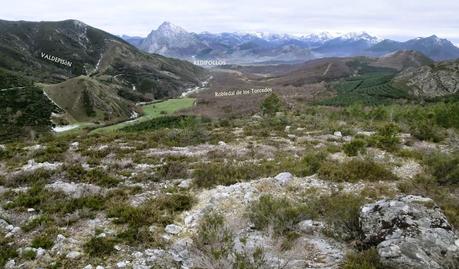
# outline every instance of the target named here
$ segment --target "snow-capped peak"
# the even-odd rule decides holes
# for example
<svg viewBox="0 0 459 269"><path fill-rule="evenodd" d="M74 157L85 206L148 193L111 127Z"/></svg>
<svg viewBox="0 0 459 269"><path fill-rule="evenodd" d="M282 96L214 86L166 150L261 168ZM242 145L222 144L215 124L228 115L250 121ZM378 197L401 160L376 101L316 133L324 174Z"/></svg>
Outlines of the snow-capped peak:
<svg viewBox="0 0 459 269"><path fill-rule="evenodd" d="M340 38L347 40L364 40L368 41L372 43L376 43L382 41L382 39L378 37L369 35L368 33L364 32L349 32L351 33L347 33L340 36Z"/></svg>
<svg viewBox="0 0 459 269"><path fill-rule="evenodd" d="M301 39L307 40L320 41L324 42L334 38L337 37L337 34L333 34L329 32L322 32L318 33L313 33L301 36Z"/></svg>

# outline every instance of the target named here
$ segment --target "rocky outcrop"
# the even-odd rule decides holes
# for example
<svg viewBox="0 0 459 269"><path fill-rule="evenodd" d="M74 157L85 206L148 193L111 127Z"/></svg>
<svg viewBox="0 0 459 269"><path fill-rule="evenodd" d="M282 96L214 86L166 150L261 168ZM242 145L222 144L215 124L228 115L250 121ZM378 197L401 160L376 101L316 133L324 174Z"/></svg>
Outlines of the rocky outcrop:
<svg viewBox="0 0 459 269"><path fill-rule="evenodd" d="M46 188L47 188L53 191L62 192L69 196L73 198L80 198L84 196L87 196L99 194L104 194L105 191L100 187L95 185L83 183L75 183L71 182L71 183L64 182L60 180L46 186Z"/></svg>
<svg viewBox="0 0 459 269"><path fill-rule="evenodd" d="M370 204L366 205L361 209L360 218L365 244L377 246L376 247L382 263L391 267L404 269L447 268L459 268L459 241L457 235L439 208L435 205L431 199L417 196L404 196L391 200L383 200Z"/></svg>
<svg viewBox="0 0 459 269"><path fill-rule="evenodd" d="M443 62L432 65L427 65L417 68L410 68L403 72L395 78L395 82L405 84L411 89L413 95L421 97L436 97L454 94L459 92L459 62Z"/></svg>

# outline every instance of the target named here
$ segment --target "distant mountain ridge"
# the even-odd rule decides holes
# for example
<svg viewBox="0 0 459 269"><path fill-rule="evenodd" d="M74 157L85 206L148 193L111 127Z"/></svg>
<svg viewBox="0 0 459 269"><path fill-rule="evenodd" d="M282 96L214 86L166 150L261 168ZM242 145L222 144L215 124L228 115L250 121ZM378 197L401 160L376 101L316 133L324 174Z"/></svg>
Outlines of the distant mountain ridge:
<svg viewBox="0 0 459 269"><path fill-rule="evenodd" d="M407 42L399 42L387 39L382 41L371 48L369 50L373 52L384 53L389 52L393 52L399 50L412 50L420 52L432 59L439 61L446 60L453 60L459 58L459 48L454 45L453 43L446 39L442 39L436 36L437 35L433 35L425 38L418 38L406 41Z"/></svg>
<svg viewBox="0 0 459 269"><path fill-rule="evenodd" d="M383 40L364 32L359 33L333 34L325 32L316 34L300 35L256 33L220 33L216 34L207 32L199 33L188 32L184 29L169 22L165 22L143 39L124 37L126 41L144 51L192 61L196 59L202 60L215 59L224 60L229 63L236 64L282 62L302 62L312 59L330 57L372 56L377 57L400 50L411 50L419 52L436 61L459 59L459 48L446 39L441 39L434 35L426 38L418 38L402 42L387 39Z"/></svg>

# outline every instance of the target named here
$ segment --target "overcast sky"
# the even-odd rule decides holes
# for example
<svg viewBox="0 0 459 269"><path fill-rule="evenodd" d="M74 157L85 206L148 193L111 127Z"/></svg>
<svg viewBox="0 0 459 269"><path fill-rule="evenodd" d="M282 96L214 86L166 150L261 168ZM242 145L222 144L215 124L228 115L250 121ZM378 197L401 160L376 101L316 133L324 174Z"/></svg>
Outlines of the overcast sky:
<svg viewBox="0 0 459 269"><path fill-rule="evenodd" d="M345 32L364 31L380 37L402 40L420 36L428 36L435 34L459 44L459 0L353 0L349 1L331 0L189 0L42 0L19 0L13 1L1 0L0 19L11 20L52 20L77 19L96 27L115 34L146 36L152 29L156 29L163 21L169 21L190 31L197 32L207 31L212 32L263 32L296 34L326 31L333 32Z"/></svg>

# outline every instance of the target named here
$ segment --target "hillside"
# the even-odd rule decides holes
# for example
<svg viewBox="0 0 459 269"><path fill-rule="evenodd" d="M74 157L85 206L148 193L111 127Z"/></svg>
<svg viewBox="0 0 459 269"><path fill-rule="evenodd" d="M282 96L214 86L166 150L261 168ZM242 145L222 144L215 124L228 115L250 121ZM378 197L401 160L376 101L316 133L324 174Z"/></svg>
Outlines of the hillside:
<svg viewBox="0 0 459 269"><path fill-rule="evenodd" d="M378 58L375 62L370 65L375 66L390 68L400 71L407 68L412 67L419 67L424 65L428 65L433 63L433 61L421 53L414 51L406 50L394 51L396 52L389 53Z"/></svg>
<svg viewBox="0 0 459 269"><path fill-rule="evenodd" d="M44 90L49 98L53 100L57 105L65 111L71 122L108 122L116 120L126 120L136 114L136 109L134 104L118 96L117 89L108 83L104 83L88 77L80 76L81 77L72 78L61 83L48 85L43 85Z"/></svg>
<svg viewBox="0 0 459 269"><path fill-rule="evenodd" d="M93 135L84 133L37 140L0 145L0 267L15 269L24 268L45 268L51 264L56 268L235 268L255 268L272 269L325 268L457 268L459 253L457 245L459 221L458 173L459 149L457 141L459 106L457 102L420 105L385 105L373 107L354 106L338 108L299 105L288 108L279 104L263 113L213 120L190 116L174 116L156 117L117 131Z"/></svg>
<svg viewBox="0 0 459 269"><path fill-rule="evenodd" d="M43 93L42 89L32 86L4 89L0 90L0 141L2 142L16 140L21 137L35 138L40 132L47 132L51 131L52 123L50 119L52 114L60 111Z"/></svg>
<svg viewBox="0 0 459 269"><path fill-rule="evenodd" d="M16 72L40 82L60 82L66 79L82 75L98 76L102 75L121 76L124 83L138 87L145 78L160 83L169 89L179 92L186 88L199 84L200 79L205 75L203 70L189 63L170 59L156 55L149 55L141 52L120 38L75 20L68 20L59 22L21 22L0 21L0 67ZM71 66L63 65L47 59L46 55L53 56L71 62ZM149 94L151 89L146 89L145 94Z"/></svg>
<svg viewBox="0 0 459 269"><path fill-rule="evenodd" d="M402 72L395 78L395 82L410 87L412 95L424 97L434 97L451 95L459 92L459 61L448 61L446 62L441 62L423 66L416 68L410 68Z"/></svg>
<svg viewBox="0 0 459 269"><path fill-rule="evenodd" d="M0 20L0 67L16 77L45 87L48 96L66 112L64 121L60 115L58 124L79 121L104 123L128 119L139 112L134 106L134 103L176 97L186 90L200 85L207 75L205 70L190 63L158 55L148 54L140 51L120 38L75 20L70 20L55 22L46 22L6 21ZM18 81L9 81L2 79L2 88L22 86Z"/></svg>

